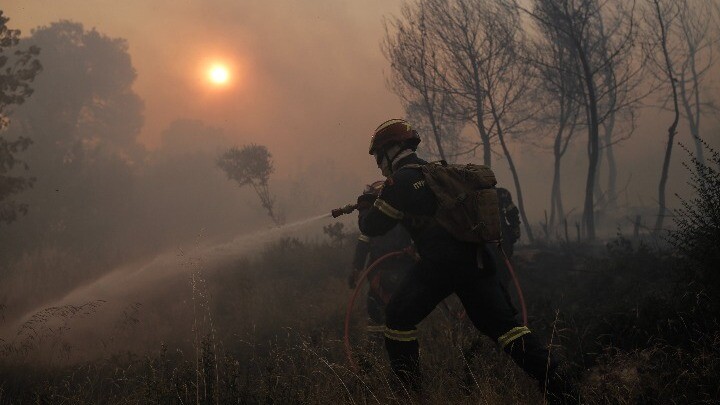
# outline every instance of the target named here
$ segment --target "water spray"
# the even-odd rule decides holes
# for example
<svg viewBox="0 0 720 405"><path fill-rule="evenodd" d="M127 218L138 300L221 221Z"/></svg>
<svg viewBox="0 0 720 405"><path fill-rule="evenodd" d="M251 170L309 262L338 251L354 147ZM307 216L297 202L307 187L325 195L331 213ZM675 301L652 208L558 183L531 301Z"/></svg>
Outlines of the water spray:
<svg viewBox="0 0 720 405"><path fill-rule="evenodd" d="M124 264L85 284L80 285L66 293L66 295L54 301L46 302L18 316L11 323L0 323L0 334L13 333L36 314L49 307L59 307L103 299L114 302L133 301L139 300L134 295L152 285L162 283L169 278L189 273L197 266L192 263L201 263L205 271L214 271L260 247L267 243L275 241L286 235L287 232L298 229L320 220L331 217L328 212L279 226L239 235L229 242L207 245L198 245L187 253L172 248L143 263Z"/></svg>

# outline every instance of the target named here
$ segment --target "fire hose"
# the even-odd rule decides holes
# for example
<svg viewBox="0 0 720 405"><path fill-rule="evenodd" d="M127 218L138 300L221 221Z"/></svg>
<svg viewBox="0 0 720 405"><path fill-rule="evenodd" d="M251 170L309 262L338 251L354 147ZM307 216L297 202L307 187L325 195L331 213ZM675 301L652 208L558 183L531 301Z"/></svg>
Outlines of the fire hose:
<svg viewBox="0 0 720 405"><path fill-rule="evenodd" d="M501 244L498 244L498 247L503 257L506 266L510 274L514 284L518 297L521 308L522 320L523 325L526 326L528 322L527 317L527 310L522 289L513 267Z"/></svg>
<svg viewBox="0 0 720 405"><path fill-rule="evenodd" d="M358 295L362 288L363 284L369 273L377 267L382 262L390 258L406 254L410 255L414 254L411 248L407 248L402 250L389 253L384 255L377 259L365 269L362 272L356 282L356 286L353 293L350 298L346 311L344 326L344 346L346 355L352 369L357 372L358 368L357 365L352 356L352 351L349 338L349 329L351 313Z"/></svg>
<svg viewBox="0 0 720 405"><path fill-rule="evenodd" d="M344 324L344 347L346 356L353 371L358 372L358 367L352 355L352 350L349 337L349 330L351 314L358 296L366 279L371 271L375 269L380 263L390 258L406 254L413 255L414 251L410 247L405 249L386 254L377 259L361 272L360 276L356 281L356 286L350 298L347 306ZM512 265L509 260L501 245L497 245L503 257L504 261L513 281L520 302L523 325L527 325L527 311L521 286Z"/></svg>

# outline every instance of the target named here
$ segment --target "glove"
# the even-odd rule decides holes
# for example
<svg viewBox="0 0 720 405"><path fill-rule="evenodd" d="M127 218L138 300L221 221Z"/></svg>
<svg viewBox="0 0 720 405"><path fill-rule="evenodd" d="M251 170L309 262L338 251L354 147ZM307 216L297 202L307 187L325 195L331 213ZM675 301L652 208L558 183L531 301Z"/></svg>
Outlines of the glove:
<svg viewBox="0 0 720 405"><path fill-rule="evenodd" d="M360 210L369 209L374 203L377 198L377 196L370 194L361 194L357 199L357 204L358 210Z"/></svg>

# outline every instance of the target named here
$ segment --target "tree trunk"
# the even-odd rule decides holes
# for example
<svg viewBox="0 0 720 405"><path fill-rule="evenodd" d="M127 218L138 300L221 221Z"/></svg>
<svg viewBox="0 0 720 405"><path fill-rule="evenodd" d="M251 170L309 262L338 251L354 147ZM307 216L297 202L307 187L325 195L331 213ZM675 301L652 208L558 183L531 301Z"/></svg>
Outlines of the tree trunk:
<svg viewBox="0 0 720 405"><path fill-rule="evenodd" d="M699 141L699 129L700 121L699 114L700 110L698 105L691 105L687 91L687 82L685 77L685 73L683 70L679 85L682 102L688 122L691 136L692 136L696 151L696 157L700 162L704 163L704 155L702 145ZM694 79L693 89L695 90L695 98L697 104L699 99L697 84L697 80Z"/></svg>
<svg viewBox="0 0 720 405"><path fill-rule="evenodd" d="M696 66L696 53L693 49L691 56L691 69L693 84L695 103L695 119L693 137L696 149L696 157L701 164L705 165L703 146L700 140L700 116L701 112L699 79Z"/></svg>
<svg viewBox="0 0 720 405"><path fill-rule="evenodd" d="M483 164L491 168L491 153L490 136L484 125L484 115L483 100L484 100L482 88L478 78L479 78L479 69L476 64L473 64L473 69L475 89L475 95L474 99L475 103L475 107L476 123L483 147Z"/></svg>
<svg viewBox="0 0 720 405"><path fill-rule="evenodd" d="M427 68L428 64L426 57L427 44L426 41L426 33L425 29L421 27L421 61L422 88L421 90L425 107L434 137L438 152L440 156L441 160L446 160L445 154L442 145L442 135L439 127L436 121L436 104L434 103L428 90L431 86L428 82ZM421 23L424 28L424 9L424 8L422 8ZM438 90L432 90L435 92Z"/></svg>
<svg viewBox="0 0 720 405"><path fill-rule="evenodd" d="M672 89L674 112L674 119L668 130L668 142L666 148L658 190L658 197L659 207L658 214L655 225L655 232L659 232L662 228L666 210L666 204L665 197L666 185L669 173L669 167L671 155L680 115L678 101L677 85L674 77L672 65L667 47L667 35L659 4L659 0L654 0L657 15L661 30L661 44L666 66L665 69Z"/></svg>
<svg viewBox="0 0 720 405"><path fill-rule="evenodd" d="M552 186L551 191L551 201L550 199L551 212L549 221L549 225L551 228L554 226L556 218L563 218L562 209L561 197L560 192L560 160L558 156L555 156L554 165L554 170Z"/></svg>
<svg viewBox="0 0 720 405"><path fill-rule="evenodd" d="M610 211L614 209L616 205L616 185L617 171L612 142L616 117L618 90L619 85L616 79L614 69L614 64L609 60L605 59L609 57L608 38L605 31L602 14L598 14L601 27L602 36L601 34L602 51L606 66L602 70L602 75L607 93L607 115L603 121L604 138L603 143L608 172L607 187L606 191L602 198L603 202L602 208L605 215ZM603 151L601 149L598 159L601 163ZM599 175L596 179L599 188Z"/></svg>
<svg viewBox="0 0 720 405"><path fill-rule="evenodd" d="M490 137L482 121L477 121L477 128L480 135L481 140L483 147L483 164L491 168L491 156ZM478 120L482 119L482 114L479 110L477 113L478 117Z"/></svg>
<svg viewBox="0 0 720 405"><path fill-rule="evenodd" d="M576 45L583 71L584 80L587 93L586 106L590 120L588 128L588 156L589 160L588 167L583 215L583 224L585 228L587 239L592 240L596 239L594 209L594 189L599 153L599 123L596 91L593 79L592 69L589 64L585 50L578 41Z"/></svg>
<svg viewBox="0 0 720 405"><path fill-rule="evenodd" d="M508 163L513 179L516 191L518 206L528 239L530 242L534 242L534 236L524 208L524 201L518 174L511 156L507 148L503 137L498 132L498 137L505 155L508 161Z"/></svg>
<svg viewBox="0 0 720 405"><path fill-rule="evenodd" d="M601 187L601 179L603 151L603 144L604 138L599 140L597 163L597 168L594 180L594 190L596 213L596 221L600 211L604 205L605 201L605 195Z"/></svg>
<svg viewBox="0 0 720 405"><path fill-rule="evenodd" d="M443 147L441 142L442 138L440 131L435 118L434 106L430 104L429 96L427 92L423 92L424 101L426 109L433 133L438 151L440 156L441 160L446 160Z"/></svg>
<svg viewBox="0 0 720 405"><path fill-rule="evenodd" d="M565 122L562 122L556 135L553 147L554 165L553 179L551 191L551 199L550 203L551 207L551 213L549 223L550 227L554 226L556 218L560 219L564 218L564 212L562 203L561 188L561 159L563 155L562 146L562 135L564 131Z"/></svg>
<svg viewBox="0 0 720 405"><path fill-rule="evenodd" d="M502 126L493 106L492 100L490 100L492 114L496 124L497 132L497 136L507 160L513 179L515 187L517 200L517 204L525 229L529 241L534 243L534 236L524 208L524 201L518 174L509 150L506 145L503 133Z"/></svg>
<svg viewBox="0 0 720 405"><path fill-rule="evenodd" d="M617 207L617 171L616 160L614 155L614 151L611 139L612 134L612 130L606 132L606 158L608 166L607 201L607 206L608 210L615 210Z"/></svg>
<svg viewBox="0 0 720 405"><path fill-rule="evenodd" d="M603 124L604 134L604 149L608 173L606 192L604 198L605 202L604 207L606 212L616 209L617 204L617 191L616 187L617 173L616 160L614 155L613 136L616 117L616 112L611 111ZM616 89L617 83L610 81L608 85L611 89L611 108L615 109L616 99Z"/></svg>

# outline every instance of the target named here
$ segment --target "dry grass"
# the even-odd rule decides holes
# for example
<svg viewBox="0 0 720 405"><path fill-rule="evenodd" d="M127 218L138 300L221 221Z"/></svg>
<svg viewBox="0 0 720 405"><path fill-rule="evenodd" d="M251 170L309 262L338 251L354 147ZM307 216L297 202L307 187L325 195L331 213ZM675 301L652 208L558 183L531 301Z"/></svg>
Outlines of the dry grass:
<svg viewBox="0 0 720 405"><path fill-rule="evenodd" d="M532 404L543 403L536 385L487 339L481 341L479 354L468 363L462 353L478 336L473 329L436 311L421 326L421 354L425 380L423 395L404 393L388 368L385 354L364 342L362 307L353 318L352 342L363 371L355 373L348 367L342 348L342 322L348 293L345 278L352 246L287 239L268 247L258 255L209 273L200 260L189 260L188 277L168 282L145 302L122 305L111 321L107 303L98 302L48 309L36 315L14 342L4 342L0 361L0 403L224 404L229 403L385 403ZM659 286L657 277L647 284L653 287L629 301L625 288L661 271L660 264L668 259L659 252L640 249L621 241L604 253L573 254L554 248L519 265L531 308L531 327L553 343L553 349L569 360L586 403L708 403L719 396L720 338L709 297L686 294L687 300L667 301L669 288ZM87 335L88 324L108 333L100 350L90 349L98 343L97 335ZM558 282L576 287L558 291ZM609 280L614 284L600 288L597 283ZM683 335L682 340L670 340L668 336ZM63 355L64 346L73 348Z"/></svg>

